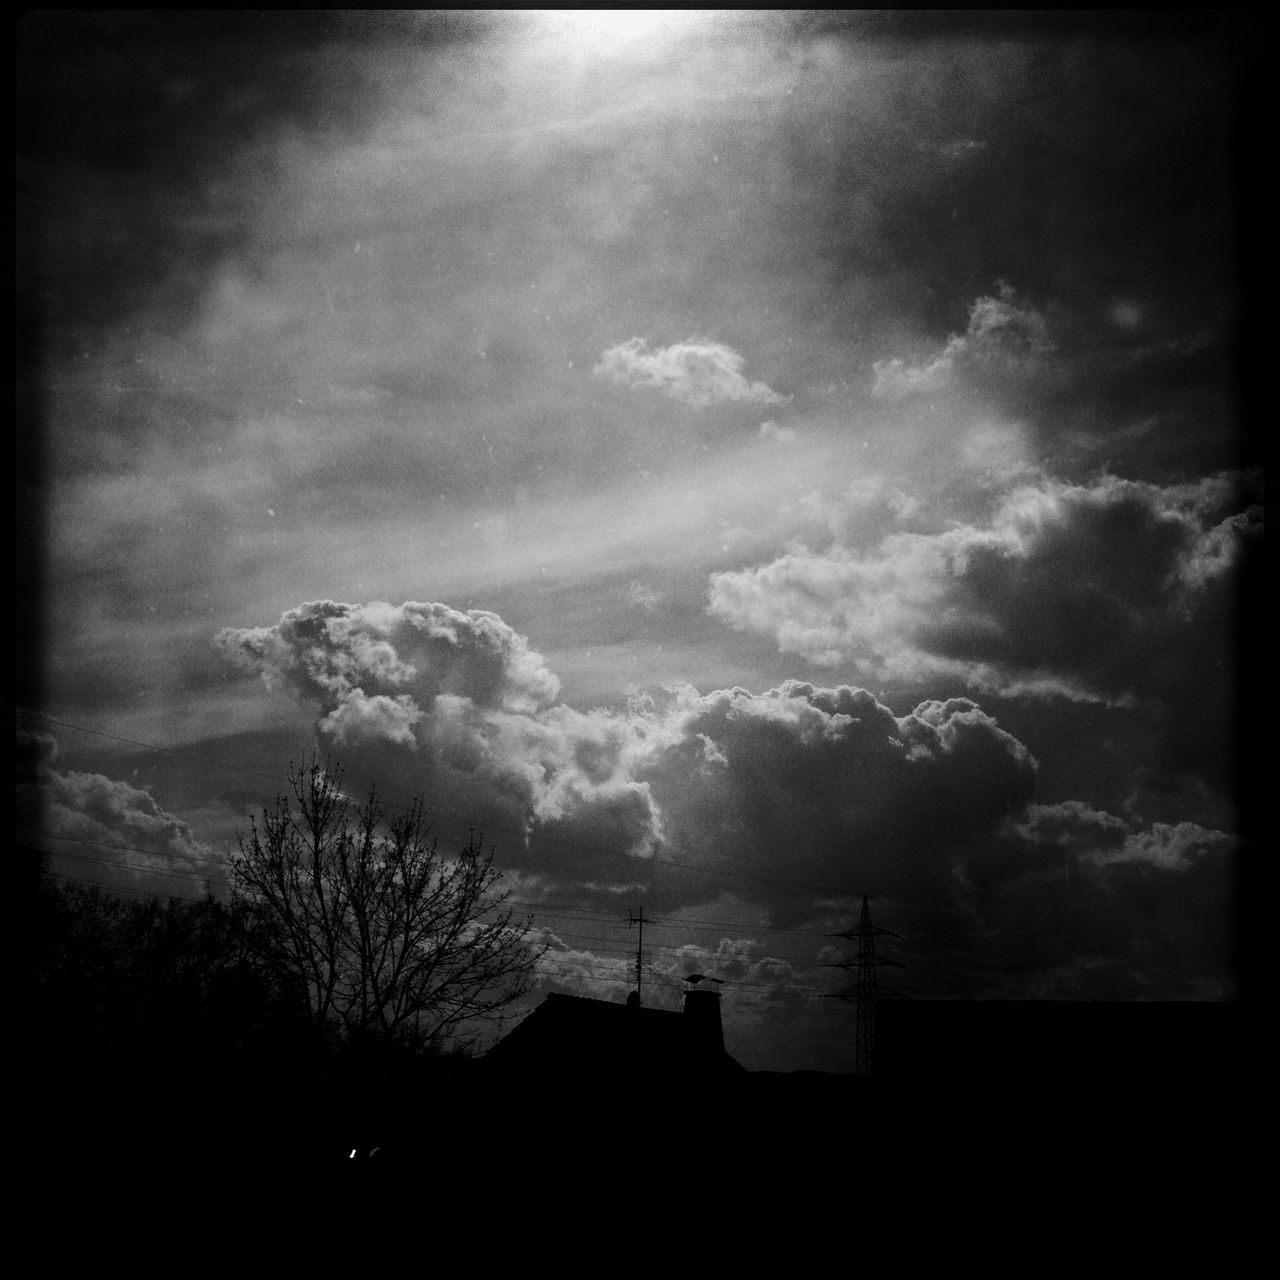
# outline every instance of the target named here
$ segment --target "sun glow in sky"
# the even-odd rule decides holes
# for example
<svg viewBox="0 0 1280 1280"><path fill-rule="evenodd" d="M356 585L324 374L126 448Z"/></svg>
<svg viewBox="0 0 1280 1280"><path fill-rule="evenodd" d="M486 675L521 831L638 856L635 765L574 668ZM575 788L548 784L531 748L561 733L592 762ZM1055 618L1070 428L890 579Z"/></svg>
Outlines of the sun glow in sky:
<svg viewBox="0 0 1280 1280"><path fill-rule="evenodd" d="M669 37L692 25L713 20L715 12L696 10L545 10L523 11L550 25L556 32L603 45L620 44L658 36Z"/></svg>

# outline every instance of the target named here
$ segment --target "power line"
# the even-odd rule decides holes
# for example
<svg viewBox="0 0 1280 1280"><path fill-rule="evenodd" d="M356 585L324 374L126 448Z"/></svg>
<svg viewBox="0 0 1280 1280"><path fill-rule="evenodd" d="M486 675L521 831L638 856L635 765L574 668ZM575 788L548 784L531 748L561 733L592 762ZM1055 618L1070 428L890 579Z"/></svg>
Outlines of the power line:
<svg viewBox="0 0 1280 1280"><path fill-rule="evenodd" d="M291 778L79 724L25 708L15 708L19 714L36 721L202 764L289 785ZM537 842L609 856L616 851L599 846L526 831L518 831L425 808L419 801L409 806L381 796L378 801L386 807L405 810L417 807L424 816L451 822L466 822L472 832L514 835L528 846ZM678 860L654 856L639 860L720 879L736 879L847 897L844 891L768 876L695 866ZM227 867L227 857L201 857L194 854L166 855L136 846L89 840L85 838L23 831L25 838L49 839L82 844L113 852L133 852L147 857L180 856L189 863ZM171 867L145 866L121 860L97 859L63 850L58 856L113 865L137 874L202 880L207 887L215 878L198 872ZM678 922L679 927L725 929L747 933L764 932L804 936L817 935L819 931L689 917ZM611 918L605 912L589 909L525 903L507 898L502 905L526 906L547 920L570 913L598 918ZM818 962L807 957L765 956L785 963L812 966ZM637 989L641 980L643 955L638 953L636 973ZM231 888L230 880L216 878L218 888ZM660 949L671 953L680 949L663 945ZM121 885L125 892L146 892ZM607 941L599 938L582 938L586 941ZM646 919L643 923L663 923Z"/></svg>
<svg viewBox="0 0 1280 1280"><path fill-rule="evenodd" d="M87 726L80 725L22 707L16 707L17 713L32 719L111 740L216 767L282 782L288 782L287 778L223 761L214 760L158 744L141 741Z"/></svg>
<svg viewBox="0 0 1280 1280"><path fill-rule="evenodd" d="M144 865L118 859L99 858L66 850L56 852L53 856L91 862L127 870L134 870L152 875L199 880L208 883L215 883L222 887L230 887L230 881L213 878L198 872ZM124 846L100 845L90 841L77 841L94 847L117 848L125 848ZM151 851L135 849L131 851L149 855ZM77 838L53 836L53 839L75 840Z"/></svg>
<svg viewBox="0 0 1280 1280"><path fill-rule="evenodd" d="M135 886L99 881L92 881L73 876L67 873L54 871L49 873L56 878L90 888L106 890L113 894L120 892L151 898L155 898L159 896L153 891ZM183 902L198 903L203 899L187 897L183 895L168 895Z"/></svg>
<svg viewBox="0 0 1280 1280"><path fill-rule="evenodd" d="M757 958L748 960L748 963L759 963L765 961L780 961L791 964L815 968L828 968L830 963L811 956L807 957L778 954L770 952ZM632 949L620 949L615 945L610 947L590 946L585 953L596 955L606 954L630 957L634 955ZM563 933L556 931L555 936L560 939L573 939L579 941L598 941L612 944L617 940ZM655 950L673 955L679 954L683 947L659 944L655 947L651 947L645 950ZM564 954L553 950L550 954ZM714 958L713 951L709 957Z"/></svg>
<svg viewBox="0 0 1280 1280"><path fill-rule="evenodd" d="M136 863L120 859L104 858L63 850L56 853L57 857L75 859L161 877L193 879L206 884L228 889L232 887L232 881L181 868ZM78 837L34 832L20 828L16 834L38 840L50 839L75 843L112 851L133 852L152 857L174 856L135 846L115 844ZM554 922L562 909L508 899L501 905L529 907L531 916ZM592 935L581 935L549 925L540 926L560 939L573 939L577 941L614 943L616 939ZM797 964L816 965L825 963L814 958L770 953L760 959L775 959ZM733 921L698 921L701 926L740 930L750 928ZM667 922L645 919L645 924L679 928L694 921ZM692 944L685 943L678 946L658 943L658 950L675 953ZM826 936L810 930L775 930L790 935L803 934ZM215 859L187 858L189 862L221 864ZM615 919L614 915L602 911L588 913L598 918ZM566 909L586 914L588 909ZM599 954L602 948L592 947L591 952ZM627 950L617 954L632 954Z"/></svg>
<svg viewBox="0 0 1280 1280"><path fill-rule="evenodd" d="M678 919L653 922L669 928L700 927L734 929L746 933L776 933L802 936L829 937L829 930L820 928L792 929L739 921L682 917ZM617 913L606 909L569 906L562 907L542 902L530 902L526 900L510 899L513 904L551 915L582 914L593 918L613 920L617 918Z"/></svg>
<svg viewBox="0 0 1280 1280"><path fill-rule="evenodd" d="M598 966L584 964L573 968L564 974L543 971L541 975L544 980L563 983L570 976L609 981L625 986L634 975L633 965L620 964L618 968L602 969ZM831 994L827 991L801 984L776 984L739 981L726 981L727 991L762 991L784 996L794 995L806 999L827 999ZM658 971L646 964L645 968L656 975Z"/></svg>
<svg viewBox="0 0 1280 1280"><path fill-rule="evenodd" d="M204 863L224 867L228 865L225 859L200 857L186 854L166 853L133 845L119 844L80 837L33 830L26 828L17 828L15 834L34 841L55 840L83 844L98 848L126 852L136 852L146 856L165 857L182 857L185 862ZM183 874L176 871L172 874ZM74 856L68 854L58 856Z"/></svg>
<svg viewBox="0 0 1280 1280"><path fill-rule="evenodd" d="M567 972L593 981L611 981L625 983L629 973L634 974L630 951L617 952L618 962L616 967L605 968L585 962L574 962ZM762 983L728 979L724 981L731 990L757 990L809 998L825 998L829 993L802 984ZM108 882L88 880L55 870L52 874L55 878L89 888L104 890L111 894L126 893L142 897L155 898L161 895L140 887ZM644 964L646 972L679 989L679 982L651 964ZM544 980L563 981L565 976L544 969L540 975ZM187 903L198 903L203 899L177 894L164 895ZM554 962L554 958L565 953L551 951L544 954ZM601 953L593 950L587 954L596 959L601 958ZM778 960L783 957L766 957Z"/></svg>
<svg viewBox="0 0 1280 1280"><path fill-rule="evenodd" d="M160 876L193 879L230 889L232 881L181 868L141 864L120 859L100 858L64 850L54 855ZM102 849L134 852L147 856L169 856L135 846L113 844L77 837L38 833L20 829L17 834L33 838L67 841ZM596 935L582 935L549 926L540 926L561 939L570 938L578 941L611 943L617 940ZM508 899L502 905L529 906L532 916L554 921L560 909L537 906ZM801 963L821 963L807 958L771 955L767 958L780 959ZM681 947L659 944L658 950L678 952ZM724 927L735 928L736 922L717 922ZM190 859L197 862L213 862L213 859ZM600 912L602 918L616 918L606 913ZM647 924L662 923L645 919ZM600 948L591 948L597 953ZM619 954L630 954L629 950Z"/></svg>
<svg viewBox="0 0 1280 1280"><path fill-rule="evenodd" d="M258 770L78 724L19 706L16 713L41 722L207 765L287 784L288 778ZM859 894L851 889L840 889L777 877L720 868L707 868L675 859L653 856L634 860L641 865L654 864L716 879L728 879L759 883L841 897L869 897L878 901L873 895ZM530 831L517 830L420 806L423 816L466 825L483 833L514 836L528 847L539 843L612 857L617 851L596 845ZM406 812L414 805L379 796L380 804Z"/></svg>
<svg viewBox="0 0 1280 1280"><path fill-rule="evenodd" d="M68 851L61 851L54 856L90 862L100 865L160 876L195 880L222 888L231 888L231 881L207 876L199 872L141 864ZM591 943L616 943L618 939L592 935L583 935L544 926L535 926L553 934L557 939ZM825 963L815 958L775 954L771 952L758 959L763 960L780 960L788 963L825 967ZM111 849L124 849L149 855L150 851L131 846L106 845L70 836L54 836L50 838L74 841L95 847ZM591 946L586 953L591 955L612 954L629 957L632 953L629 948ZM657 950L675 954L688 945L657 944ZM152 891L121 885L120 888L133 892L148 893ZM534 917L540 914L547 918L548 912L533 912ZM646 924L660 923L645 919Z"/></svg>

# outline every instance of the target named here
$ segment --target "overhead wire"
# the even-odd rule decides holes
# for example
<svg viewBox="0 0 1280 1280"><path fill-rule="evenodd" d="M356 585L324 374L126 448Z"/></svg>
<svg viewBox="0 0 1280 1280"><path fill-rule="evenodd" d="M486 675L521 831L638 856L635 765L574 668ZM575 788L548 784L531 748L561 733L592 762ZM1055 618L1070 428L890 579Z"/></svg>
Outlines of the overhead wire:
<svg viewBox="0 0 1280 1280"><path fill-rule="evenodd" d="M100 858L70 851L63 851L57 856L159 876L195 880L208 886L230 887L230 882L187 870L145 865L116 859ZM617 944L622 940L598 935L582 935L545 926L535 926L552 933L559 939L580 942ZM781 960L790 963L815 967L827 964L816 957L804 957L771 953L759 959ZM52 837L109 849L125 849L151 856L151 851L132 846L102 845L76 837ZM632 950L625 948L592 946L589 950L591 954L611 954L630 955ZM651 943L651 949L674 953L681 951L690 944L676 945ZM130 892L147 893L153 891L121 885ZM554 917L554 911L542 914ZM734 922L721 922L730 925Z"/></svg>
<svg viewBox="0 0 1280 1280"><path fill-rule="evenodd" d="M30 719L215 767L235 771L289 785L290 778L188 752L79 724L24 707L17 707L15 712ZM705 868L676 859L653 856L637 860L642 864L655 864L709 877L755 882L839 897L876 897L848 889L841 889L800 881L721 868ZM462 815L450 814L418 805L424 816L465 825L473 831L514 836L527 844L540 843L607 856L617 852L602 846L538 832L522 831ZM390 808L407 811L415 806L380 795L380 802Z"/></svg>
<svg viewBox="0 0 1280 1280"><path fill-rule="evenodd" d="M19 706L16 713L35 721L218 768L289 785L291 778L81 724ZM514 835L528 843L537 842L608 855L611 851L604 847L526 831L522 832L478 820L432 810L415 801L417 808L427 817L466 825L473 833ZM720 868L707 868L655 856L642 861L709 876L766 883L841 897L861 896L851 891ZM169 867L145 866L116 859L100 859L62 849L56 856L95 862L149 875L197 880L207 885L230 889L231 881L195 871ZM161 853L136 846L26 830L19 833L30 839L49 839L83 844L105 850L137 853L149 857L180 856L187 862L227 867L226 858ZM668 923L673 927L729 929L747 933L764 932L804 936L826 936L823 930L795 929L752 923L688 917ZM603 920L617 917L601 909L533 903L518 899L505 899L503 905L523 907L548 920L575 914ZM760 957L814 967L823 962L812 957L772 956ZM380 795L377 801L386 807L406 811L414 807ZM148 892L130 885L100 886L139 894ZM581 936L578 940L610 942L614 940ZM550 928L558 937L574 936ZM680 950L659 944L660 951ZM766 984L738 984L773 989Z"/></svg>

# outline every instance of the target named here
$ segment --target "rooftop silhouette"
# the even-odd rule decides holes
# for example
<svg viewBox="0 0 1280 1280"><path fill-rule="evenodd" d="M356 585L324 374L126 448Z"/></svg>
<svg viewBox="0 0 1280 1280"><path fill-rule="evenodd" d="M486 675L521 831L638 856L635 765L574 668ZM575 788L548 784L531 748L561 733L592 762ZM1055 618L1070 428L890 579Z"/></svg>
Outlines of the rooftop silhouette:
<svg viewBox="0 0 1280 1280"><path fill-rule="evenodd" d="M686 991L680 1011L645 1007L632 997L624 1003L556 993L549 994L526 1018L493 1046L484 1060L491 1069L564 1079L594 1079L639 1076L655 1079L687 1079L739 1073L745 1069L725 1051L718 991L703 988Z"/></svg>

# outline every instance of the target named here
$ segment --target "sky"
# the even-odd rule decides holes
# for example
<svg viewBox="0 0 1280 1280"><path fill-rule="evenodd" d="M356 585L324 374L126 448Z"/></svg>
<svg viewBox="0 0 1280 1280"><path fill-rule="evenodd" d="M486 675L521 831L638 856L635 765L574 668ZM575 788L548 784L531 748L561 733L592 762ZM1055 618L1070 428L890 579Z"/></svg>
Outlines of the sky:
<svg viewBox="0 0 1280 1280"><path fill-rule="evenodd" d="M1262 446L1251 398L1261 351L1250 169L1258 39L1248 16L874 11L514 11L43 11L18 27L18 600L30 636L17 665L18 831L53 851L58 875L144 893L226 893L228 853L312 750L340 764L352 795L374 784L392 807L421 795L445 847L482 833L540 944L539 989L621 999L635 979L633 913L645 912L644 1002L676 1008L685 973L720 977L728 1050L753 1069L852 1067L853 1004L836 999L864 894L885 937L883 982L912 997L1122 1000L1229 999L1241 994L1240 879L1253 854L1251 718L1264 508Z"/></svg>

